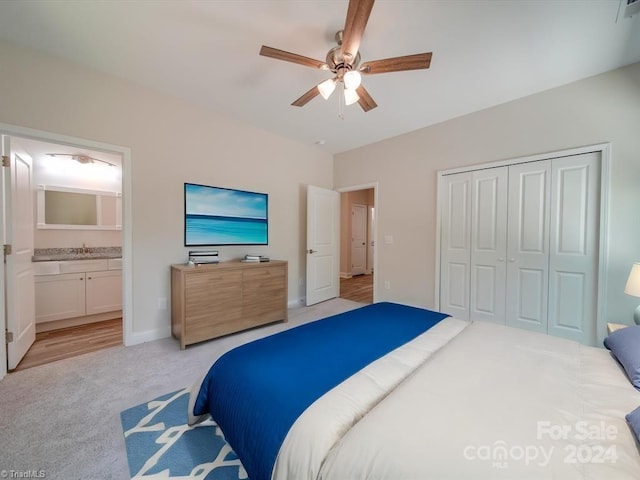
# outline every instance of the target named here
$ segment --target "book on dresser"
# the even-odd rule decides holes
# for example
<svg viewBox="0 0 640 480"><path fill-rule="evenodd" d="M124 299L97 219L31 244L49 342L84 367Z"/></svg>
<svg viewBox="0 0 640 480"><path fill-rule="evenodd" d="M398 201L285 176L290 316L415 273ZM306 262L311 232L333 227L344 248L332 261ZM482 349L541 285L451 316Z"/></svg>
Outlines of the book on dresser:
<svg viewBox="0 0 640 480"><path fill-rule="evenodd" d="M287 321L288 285L288 262L279 260L246 262L237 260L215 263L217 264L171 265L171 323L172 335L179 340L182 350L188 345L278 321Z"/></svg>
<svg viewBox="0 0 640 480"><path fill-rule="evenodd" d="M243 262L269 262L270 260L268 257L260 255L255 255L247 254L240 260Z"/></svg>

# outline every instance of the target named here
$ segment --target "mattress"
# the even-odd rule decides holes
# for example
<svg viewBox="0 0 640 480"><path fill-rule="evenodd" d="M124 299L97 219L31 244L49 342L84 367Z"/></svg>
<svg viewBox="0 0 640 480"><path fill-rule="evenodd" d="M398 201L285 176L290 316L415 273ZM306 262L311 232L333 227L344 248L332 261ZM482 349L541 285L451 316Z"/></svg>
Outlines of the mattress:
<svg viewBox="0 0 640 480"><path fill-rule="evenodd" d="M325 480L364 479L537 479L640 479L640 457L635 440L623 417L640 404L640 393L634 389L608 351L545 335L488 323L475 322L463 330L369 411L336 442L324 458L317 478ZM312 444L318 433L307 432L306 443Z"/></svg>
<svg viewBox="0 0 640 480"><path fill-rule="evenodd" d="M268 467L274 480L417 479L622 479L640 479L640 457L635 440L624 419L624 415L640 405L640 393L633 388L620 367L607 351L551 336L488 323L464 321L449 317L444 319L356 371L311 402L287 428L273 465ZM259 434L269 438L271 432L266 430ZM195 397L200 388L198 384L193 390Z"/></svg>

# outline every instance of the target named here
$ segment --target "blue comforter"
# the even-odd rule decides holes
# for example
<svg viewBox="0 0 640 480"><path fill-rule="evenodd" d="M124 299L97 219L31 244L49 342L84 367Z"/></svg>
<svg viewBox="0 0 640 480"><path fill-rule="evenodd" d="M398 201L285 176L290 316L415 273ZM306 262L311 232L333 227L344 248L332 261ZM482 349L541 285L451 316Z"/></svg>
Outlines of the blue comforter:
<svg viewBox="0 0 640 480"><path fill-rule="evenodd" d="M238 347L224 354L210 369L202 384L192 414L199 415L209 413L223 431L226 439L241 460L251 480L269 480L280 447L291 426L304 410L325 393L367 365L421 334L448 315L393 303L377 303L297 327Z"/></svg>

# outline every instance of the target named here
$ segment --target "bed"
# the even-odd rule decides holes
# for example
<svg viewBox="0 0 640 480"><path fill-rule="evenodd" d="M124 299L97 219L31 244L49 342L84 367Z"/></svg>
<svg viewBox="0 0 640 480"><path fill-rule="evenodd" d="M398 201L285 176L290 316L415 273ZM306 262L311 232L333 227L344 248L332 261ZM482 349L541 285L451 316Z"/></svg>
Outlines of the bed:
<svg viewBox="0 0 640 480"><path fill-rule="evenodd" d="M483 322L467 322L424 309L382 302L307 324L240 346L223 355L192 389L188 410L190 424L212 416L241 460L251 480L440 479L640 479L640 454L632 426L640 423L640 411L631 419L627 416L640 405L640 392L629 382L631 377L608 351L549 336Z"/></svg>

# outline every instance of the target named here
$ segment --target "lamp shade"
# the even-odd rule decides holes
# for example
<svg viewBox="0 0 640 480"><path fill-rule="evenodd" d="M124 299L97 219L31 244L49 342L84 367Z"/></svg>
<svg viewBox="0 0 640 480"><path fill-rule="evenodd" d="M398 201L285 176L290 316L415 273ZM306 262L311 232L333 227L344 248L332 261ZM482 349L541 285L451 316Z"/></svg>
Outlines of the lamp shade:
<svg viewBox="0 0 640 480"><path fill-rule="evenodd" d="M344 74L343 78L344 84L346 89L355 90L360 86L361 82L361 75L358 71L352 70Z"/></svg>
<svg viewBox="0 0 640 480"><path fill-rule="evenodd" d="M317 87L322 97L326 100L328 99L334 90L336 86L336 82L335 79L329 79L319 84Z"/></svg>
<svg viewBox="0 0 640 480"><path fill-rule="evenodd" d="M345 88L344 91L345 105L350 105L358 101L359 100L359 96L356 92L355 90Z"/></svg>
<svg viewBox="0 0 640 480"><path fill-rule="evenodd" d="M640 297L640 263L634 263L631 269L626 285L624 292L629 295Z"/></svg>

